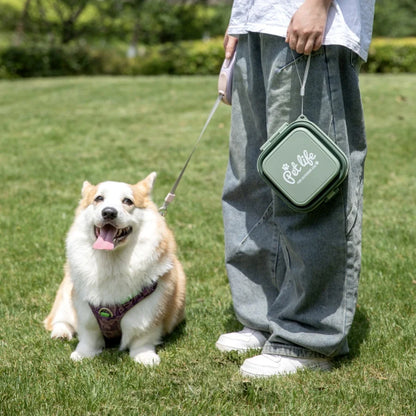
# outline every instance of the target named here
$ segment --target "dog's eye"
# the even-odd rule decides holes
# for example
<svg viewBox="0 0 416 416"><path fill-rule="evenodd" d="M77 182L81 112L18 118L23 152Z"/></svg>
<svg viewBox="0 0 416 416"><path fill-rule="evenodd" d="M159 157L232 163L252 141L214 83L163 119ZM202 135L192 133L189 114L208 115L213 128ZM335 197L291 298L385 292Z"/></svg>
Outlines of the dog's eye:
<svg viewBox="0 0 416 416"><path fill-rule="evenodd" d="M100 195L98 196L94 199L94 203L95 201L96 203L104 201L104 197Z"/></svg>
<svg viewBox="0 0 416 416"><path fill-rule="evenodd" d="M124 198L122 202L122 203L126 205L131 206L133 205L133 201L132 200L128 198Z"/></svg>

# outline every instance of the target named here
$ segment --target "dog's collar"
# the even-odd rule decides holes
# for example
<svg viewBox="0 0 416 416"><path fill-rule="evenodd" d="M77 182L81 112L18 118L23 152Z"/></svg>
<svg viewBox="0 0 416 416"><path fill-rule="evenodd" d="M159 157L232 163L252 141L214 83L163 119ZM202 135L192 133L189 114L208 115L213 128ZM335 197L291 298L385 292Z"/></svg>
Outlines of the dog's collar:
<svg viewBox="0 0 416 416"><path fill-rule="evenodd" d="M145 288L138 294L123 304L113 305L102 305L96 306L89 304L90 307L100 327L102 333L107 343L107 340L119 340L121 336L121 326L120 324L121 320L128 311L155 291L157 287L157 282L154 282L153 284Z"/></svg>

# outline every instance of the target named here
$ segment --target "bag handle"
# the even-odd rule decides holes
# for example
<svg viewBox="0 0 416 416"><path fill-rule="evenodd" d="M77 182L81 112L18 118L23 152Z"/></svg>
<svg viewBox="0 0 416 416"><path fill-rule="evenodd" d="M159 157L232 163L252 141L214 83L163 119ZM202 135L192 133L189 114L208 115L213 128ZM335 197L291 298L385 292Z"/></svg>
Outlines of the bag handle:
<svg viewBox="0 0 416 416"><path fill-rule="evenodd" d="M304 103L305 89L308 76L310 67L311 56L313 55L309 54L308 57L307 61L303 78L303 80L301 79L296 61L295 57L293 53L293 49L291 52L293 57L296 70L299 80L301 86L300 90L301 104L301 116L304 116Z"/></svg>

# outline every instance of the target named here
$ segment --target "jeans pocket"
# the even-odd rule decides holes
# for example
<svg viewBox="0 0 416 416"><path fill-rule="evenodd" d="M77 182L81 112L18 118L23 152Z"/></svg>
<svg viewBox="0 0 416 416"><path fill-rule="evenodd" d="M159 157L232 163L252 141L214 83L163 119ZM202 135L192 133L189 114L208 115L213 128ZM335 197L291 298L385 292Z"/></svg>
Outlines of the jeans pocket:
<svg viewBox="0 0 416 416"><path fill-rule="evenodd" d="M277 72L280 72L291 67L291 66L295 65L296 69L296 70L300 70L299 69L296 65L300 64L302 61L302 69L306 62L309 56L302 54L300 54L295 51L291 50L288 46L288 52L286 61L280 66L277 67ZM324 47L322 47L318 50L311 53L311 59L324 53Z"/></svg>
<svg viewBox="0 0 416 416"><path fill-rule="evenodd" d="M350 55L350 63L351 65L354 69L358 76L361 66L363 62L362 58L358 55L352 51L351 50L349 51Z"/></svg>
<svg viewBox="0 0 416 416"><path fill-rule="evenodd" d="M355 186L355 187L350 186L350 189L352 189L351 196L347 199L346 216L346 234L348 237L351 233L357 221L359 210L358 204L359 198L359 187Z"/></svg>
<svg viewBox="0 0 416 416"><path fill-rule="evenodd" d="M240 243L239 248L241 248L245 245L247 241L251 239L251 237L256 230L263 224L268 221L268 219L272 216L273 212L273 202L271 202L266 209L264 213L260 218L251 228L243 239Z"/></svg>
<svg viewBox="0 0 416 416"><path fill-rule="evenodd" d="M357 205L356 200L351 204L351 206L348 213L347 211L346 225L347 229L346 230L346 235L349 236L357 220L358 214L358 209Z"/></svg>

